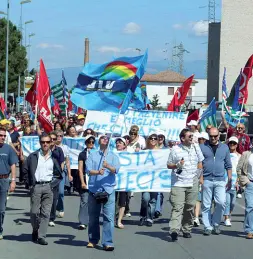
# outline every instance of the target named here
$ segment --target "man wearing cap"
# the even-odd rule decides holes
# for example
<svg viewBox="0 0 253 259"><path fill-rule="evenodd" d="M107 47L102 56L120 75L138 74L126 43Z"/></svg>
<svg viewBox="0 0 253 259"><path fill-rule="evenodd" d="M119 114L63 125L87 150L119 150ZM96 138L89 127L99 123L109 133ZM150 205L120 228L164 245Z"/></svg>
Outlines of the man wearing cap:
<svg viewBox="0 0 253 259"><path fill-rule="evenodd" d="M191 120L188 124L188 125L190 128L190 130L193 134L193 143L198 143L198 139L200 134L198 130L198 122L195 120Z"/></svg>
<svg viewBox="0 0 253 259"><path fill-rule="evenodd" d="M79 188L80 202L78 218L79 220L79 230L83 230L87 228L88 224L88 218L89 220L88 213L88 196L89 196L87 180L86 169L86 164L85 164L90 153L94 151L95 137L92 135L87 135L85 138L85 142L86 148L79 154L78 159L79 184Z"/></svg>
<svg viewBox="0 0 253 259"><path fill-rule="evenodd" d="M89 248L94 248L98 243L100 239L100 234L99 219L100 215L101 207L103 208L103 228L102 243L104 250L109 251L114 251L113 236L114 227L115 207L115 193L114 188L116 184L116 180L115 175L119 172L120 165L118 156L108 149L109 140L106 135L102 135L99 139L99 144L100 146L98 151L91 153L86 162L86 172L89 176L89 182L88 186L89 190L88 206L89 220L88 233L89 231L89 242L87 246Z"/></svg>
<svg viewBox="0 0 253 259"><path fill-rule="evenodd" d="M129 144L127 148L128 151L132 151L135 152L140 150L141 149L145 149L146 147L146 143L145 139L141 136L139 134L139 127L136 125L131 126L129 133L130 139L130 140Z"/></svg>
<svg viewBox="0 0 253 259"><path fill-rule="evenodd" d="M8 191L10 188L10 192L13 192L15 190L16 182L16 166L15 166L18 161L18 159L12 147L11 147L7 144L5 144L6 133L6 129L1 127L0 128L0 181L0 240L4 239L2 235L3 231L3 225L5 213L6 205ZM11 172L11 185L10 182L9 176Z"/></svg>
<svg viewBox="0 0 253 259"><path fill-rule="evenodd" d="M250 149L250 138L245 132L245 125L241 123L239 123L236 127L236 129L232 128L226 120L224 115L225 114L221 113L223 122L228 132L227 133L227 139L228 139L232 136L233 136L237 137L239 141L237 149L237 152L241 154L246 151L249 151Z"/></svg>
<svg viewBox="0 0 253 259"><path fill-rule="evenodd" d="M203 174L202 197L202 219L204 226L204 230L203 235L208 236L212 234L212 231L216 235L220 235L220 228L219 228L222 216L224 212L226 203L226 189L230 191L232 180L232 166L231 162L230 153L227 145L220 142L219 139L220 136L218 128L212 127L209 132L209 141L207 141L203 144L199 145L204 156L203 167ZM215 204L215 208L211 219L211 206L214 198ZM227 172L228 179L226 186L225 177L225 172Z"/></svg>
<svg viewBox="0 0 253 259"><path fill-rule="evenodd" d="M83 114L79 114L77 117L77 125L75 126L78 134L79 136L80 137L81 137L84 131L85 116Z"/></svg>

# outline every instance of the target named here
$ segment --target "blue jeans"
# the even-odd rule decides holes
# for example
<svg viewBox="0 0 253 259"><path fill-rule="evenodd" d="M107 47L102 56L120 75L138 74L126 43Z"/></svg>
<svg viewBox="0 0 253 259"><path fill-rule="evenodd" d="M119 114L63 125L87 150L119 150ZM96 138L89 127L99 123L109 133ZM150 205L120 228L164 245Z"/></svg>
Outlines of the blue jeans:
<svg viewBox="0 0 253 259"><path fill-rule="evenodd" d="M235 206L236 198L236 190L230 190L226 192L226 205L225 209L224 216L229 216L232 212Z"/></svg>
<svg viewBox="0 0 253 259"><path fill-rule="evenodd" d="M100 239L100 230L99 219L101 208L102 206L103 220L102 242L103 247L104 246L113 246L114 223L115 211L115 191L113 191L113 193L109 195L108 201L104 204L98 204L95 199L93 195L89 192L88 203L88 208L89 222L88 226L89 242L93 243L94 244L98 244L98 243Z"/></svg>
<svg viewBox="0 0 253 259"><path fill-rule="evenodd" d="M6 208L7 196L9 188L10 181L9 178L5 178L7 179L0 179L0 233L1 235L3 231L3 227L5 212Z"/></svg>
<svg viewBox="0 0 253 259"><path fill-rule="evenodd" d="M245 211L245 215L244 228L246 233L252 233L253 235L253 183L251 182L250 182L246 185L245 192L245 207L246 207Z"/></svg>
<svg viewBox="0 0 253 259"><path fill-rule="evenodd" d="M88 213L88 200L89 194L88 190L80 190L79 195L80 193L80 202L78 218L79 218L79 224L82 225L88 225L89 218Z"/></svg>
<svg viewBox="0 0 253 259"><path fill-rule="evenodd" d="M205 180L204 179L204 183L202 186L202 222L203 220L204 228L207 229L212 230L214 225L215 226L219 226L225 209L226 203L226 183L225 181ZM214 197L215 204L215 208L213 214L211 219L211 215L212 201Z"/></svg>
<svg viewBox="0 0 253 259"><path fill-rule="evenodd" d="M57 208L56 210L60 212L64 212L64 193L65 183L67 176L65 170L62 175L63 177L63 179L61 181L59 185L59 193L57 204Z"/></svg>
<svg viewBox="0 0 253 259"><path fill-rule="evenodd" d="M147 221L153 222L154 215L157 201L157 192L143 192L142 195L141 208L140 212L140 216L147 219Z"/></svg>
<svg viewBox="0 0 253 259"><path fill-rule="evenodd" d="M162 213L162 208L164 196L163 193L158 193L157 195L157 199L155 211L156 212Z"/></svg>

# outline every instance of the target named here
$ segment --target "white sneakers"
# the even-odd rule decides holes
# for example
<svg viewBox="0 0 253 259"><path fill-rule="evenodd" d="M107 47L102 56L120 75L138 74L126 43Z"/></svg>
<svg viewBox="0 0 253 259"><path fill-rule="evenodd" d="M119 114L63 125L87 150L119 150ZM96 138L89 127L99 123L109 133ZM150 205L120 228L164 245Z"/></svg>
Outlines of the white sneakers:
<svg viewBox="0 0 253 259"><path fill-rule="evenodd" d="M242 194L238 193L237 196L237 198L242 199Z"/></svg>
<svg viewBox="0 0 253 259"><path fill-rule="evenodd" d="M50 221L48 225L51 227L55 227L55 223L52 221Z"/></svg>
<svg viewBox="0 0 253 259"><path fill-rule="evenodd" d="M229 227L232 226L230 219L228 219L230 218L226 219L224 223L225 225L225 226Z"/></svg>
<svg viewBox="0 0 253 259"><path fill-rule="evenodd" d="M200 226L200 223L199 218L196 217L194 220L194 226L196 227Z"/></svg>
<svg viewBox="0 0 253 259"><path fill-rule="evenodd" d="M59 212L58 214L58 218L63 218L64 216L64 212Z"/></svg>

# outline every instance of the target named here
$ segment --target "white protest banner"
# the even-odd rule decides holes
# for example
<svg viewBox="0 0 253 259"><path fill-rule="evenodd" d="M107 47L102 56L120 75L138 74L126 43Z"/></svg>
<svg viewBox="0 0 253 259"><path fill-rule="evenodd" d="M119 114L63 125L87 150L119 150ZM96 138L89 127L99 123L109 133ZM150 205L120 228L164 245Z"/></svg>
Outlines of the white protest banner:
<svg viewBox="0 0 253 259"><path fill-rule="evenodd" d="M121 166L118 174L117 175L117 185L115 189L119 191L146 192L152 191L153 192L169 192L171 188L171 170L167 169L167 162L170 151L169 149L161 149L159 150L143 150L139 152L129 153L131 152L117 152L119 157Z"/></svg>
<svg viewBox="0 0 253 259"><path fill-rule="evenodd" d="M128 134L131 126L136 124L140 129L139 134L143 136L147 136L151 133L156 132L161 130L165 132L166 140L179 141L179 134L182 129L185 128L188 114L187 113L175 112L160 111L146 110L137 111L133 110L127 110L125 114L120 116L117 125L114 125L117 121L118 114L107 112L92 111L88 111L86 118L84 127L93 129L95 131L104 131L108 133L112 133L112 132L120 134L122 136Z"/></svg>
<svg viewBox="0 0 253 259"><path fill-rule="evenodd" d="M116 152L119 157L121 166L119 172L116 176L117 182L116 190L121 191L125 191L142 192L146 191L161 192L166 192L170 191L171 185L171 170L167 169L167 162L170 150L168 149L161 149L159 150L142 150L139 152ZM78 155L84 148L84 138L73 138L65 137L63 141L70 149L70 155L71 169L78 169ZM33 152L40 148L39 137L22 137L21 142L24 154L27 157Z"/></svg>

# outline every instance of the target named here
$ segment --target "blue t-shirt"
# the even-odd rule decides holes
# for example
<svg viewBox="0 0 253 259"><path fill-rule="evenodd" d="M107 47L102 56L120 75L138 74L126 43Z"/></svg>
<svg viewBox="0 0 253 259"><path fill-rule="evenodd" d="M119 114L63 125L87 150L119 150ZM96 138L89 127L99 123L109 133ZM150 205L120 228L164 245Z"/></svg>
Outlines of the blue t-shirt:
<svg viewBox="0 0 253 259"><path fill-rule="evenodd" d="M88 185L89 191L93 193L105 191L110 195L113 191L116 184L115 174L110 172L107 168L105 170L103 175L90 175L89 177L89 181ZM117 174L120 168L120 164L118 156L111 151L108 151L108 154L104 158L104 153L100 150L95 152L94 152L89 155L87 160L86 161L86 172L88 175L91 170L97 170L101 169L103 164L104 160L110 165L116 169Z"/></svg>
<svg viewBox="0 0 253 259"><path fill-rule="evenodd" d="M7 144L2 144L4 145L0 146L0 175L9 174L11 169L11 166L14 164L18 163L18 158L13 148Z"/></svg>

